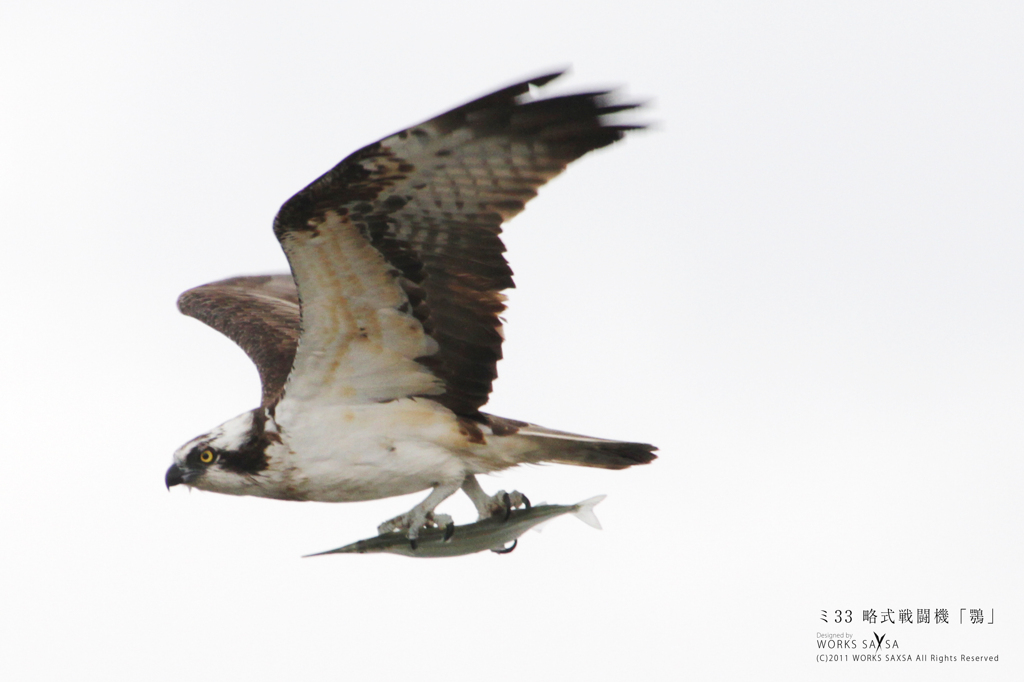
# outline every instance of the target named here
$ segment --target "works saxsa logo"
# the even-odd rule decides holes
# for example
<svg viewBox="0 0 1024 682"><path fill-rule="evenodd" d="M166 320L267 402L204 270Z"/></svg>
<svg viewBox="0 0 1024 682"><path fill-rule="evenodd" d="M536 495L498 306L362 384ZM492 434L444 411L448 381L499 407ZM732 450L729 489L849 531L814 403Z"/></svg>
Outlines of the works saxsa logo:
<svg viewBox="0 0 1024 682"><path fill-rule="evenodd" d="M899 645L897 639L888 637L885 633L872 632L872 638L857 639L845 632L843 635L818 633L817 644L819 649L847 651L854 650L864 651L870 653L876 653L892 650L899 650Z"/></svg>

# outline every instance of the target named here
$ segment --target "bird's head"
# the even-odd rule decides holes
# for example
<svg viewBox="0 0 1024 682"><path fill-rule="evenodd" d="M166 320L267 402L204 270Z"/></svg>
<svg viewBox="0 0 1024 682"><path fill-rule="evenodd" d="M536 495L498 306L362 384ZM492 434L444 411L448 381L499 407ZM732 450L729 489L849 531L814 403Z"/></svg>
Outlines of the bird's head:
<svg viewBox="0 0 1024 682"><path fill-rule="evenodd" d="M165 481L168 488L179 484L210 491L231 494L253 494L253 488L260 485L259 474L268 467L267 445L271 442L265 429L266 418L261 408L242 414L226 422L207 433L193 439L178 449L174 454L172 464L166 472Z"/></svg>

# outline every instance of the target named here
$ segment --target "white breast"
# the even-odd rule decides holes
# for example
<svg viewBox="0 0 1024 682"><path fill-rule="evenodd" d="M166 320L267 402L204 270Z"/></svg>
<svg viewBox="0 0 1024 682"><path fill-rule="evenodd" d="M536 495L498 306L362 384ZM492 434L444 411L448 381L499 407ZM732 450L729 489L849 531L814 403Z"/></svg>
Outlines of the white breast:
<svg viewBox="0 0 1024 682"><path fill-rule="evenodd" d="M443 481L462 480L471 470L464 456L466 441L453 414L433 401L422 399L407 399L363 405L303 405L285 398L277 407L274 416L283 442L269 449L271 469L281 477L273 487L283 486L281 497L332 502L375 499L410 493L430 488Z"/></svg>

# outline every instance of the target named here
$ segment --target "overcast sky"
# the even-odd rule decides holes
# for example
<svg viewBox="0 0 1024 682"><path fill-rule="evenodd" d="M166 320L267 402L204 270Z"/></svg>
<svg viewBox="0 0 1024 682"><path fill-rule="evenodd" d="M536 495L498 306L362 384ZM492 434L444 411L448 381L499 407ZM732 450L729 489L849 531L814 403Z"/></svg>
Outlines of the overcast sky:
<svg viewBox="0 0 1024 682"><path fill-rule="evenodd" d="M1024 601L1020 559L1024 433L1024 10L1015 2L533 2L318 2L15 2L0 8L0 188L3 201L2 472L0 479L0 675L11 680L545 680L702 679L1021 679ZM608 86L649 104L638 118L656 125L573 165L506 228L518 288L510 297L504 359L488 411L565 430L658 445L658 461L620 473L553 466L525 468L481 480L486 490L518 488L536 501L571 503L605 492L599 533L568 517L523 537L515 553L429 561L390 556L299 557L373 534L378 523L412 507L423 495L346 505L280 502L163 488L164 473L178 445L259 402L258 374L233 343L174 309L181 290L226 276L287 270L270 225L279 204L353 150L497 87L570 64L553 93ZM877 631L907 654L1000 655L998 663L817 663L816 633L851 633L858 642ZM951 624L865 624L864 610L949 609ZM474 518L469 500L454 498L441 507L466 523ZM958 624L962 608L983 608L987 625ZM851 624L823 624L820 611L852 611Z"/></svg>

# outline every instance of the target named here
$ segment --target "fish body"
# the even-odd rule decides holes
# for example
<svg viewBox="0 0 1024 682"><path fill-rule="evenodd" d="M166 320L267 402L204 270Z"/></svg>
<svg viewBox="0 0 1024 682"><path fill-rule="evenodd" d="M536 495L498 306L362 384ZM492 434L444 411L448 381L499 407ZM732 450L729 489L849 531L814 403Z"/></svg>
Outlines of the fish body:
<svg viewBox="0 0 1024 682"><path fill-rule="evenodd" d="M554 518L567 514L572 514L594 528L601 528L593 509L606 495L599 495L573 505L538 505L525 509L514 509L504 518L490 517L471 524L438 528L422 529L414 543L404 533L395 531L386 533L338 548L308 556L347 553L389 553L412 557L431 558L459 556L490 550L500 553L508 553L515 545L507 547L508 543L514 543L526 531Z"/></svg>

